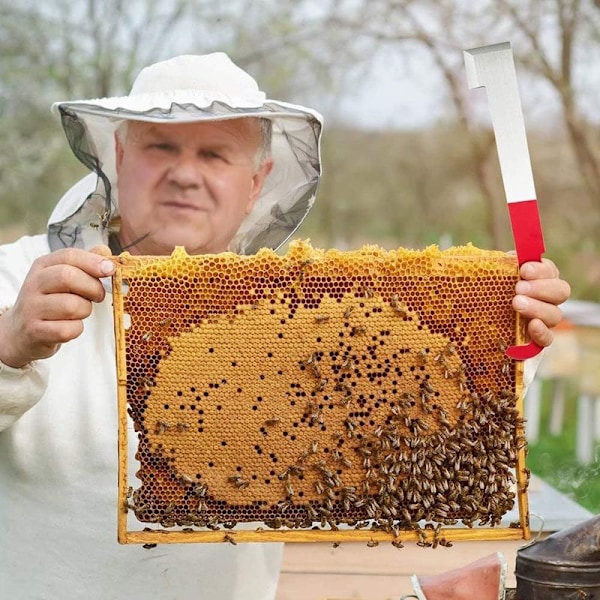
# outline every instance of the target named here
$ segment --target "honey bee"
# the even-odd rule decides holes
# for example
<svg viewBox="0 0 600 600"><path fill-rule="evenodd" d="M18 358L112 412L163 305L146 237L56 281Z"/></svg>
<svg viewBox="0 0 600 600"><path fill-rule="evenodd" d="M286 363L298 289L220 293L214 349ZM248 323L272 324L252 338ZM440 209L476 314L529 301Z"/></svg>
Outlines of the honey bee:
<svg viewBox="0 0 600 600"><path fill-rule="evenodd" d="M298 458L298 462L302 463L311 455L310 450L306 450L302 452ZM283 477L280 477L280 479L283 479Z"/></svg>
<svg viewBox="0 0 600 600"><path fill-rule="evenodd" d="M171 428L171 424L168 422L161 421L157 421L155 427L155 431L154 429L155 434L161 434L165 433L165 431Z"/></svg>
<svg viewBox="0 0 600 600"><path fill-rule="evenodd" d="M449 427L451 426L451 424L448 419L447 413L442 409L439 409L439 411L438 418L440 423Z"/></svg>
<svg viewBox="0 0 600 600"><path fill-rule="evenodd" d="M322 416L321 411L322 410L318 409L310 416L310 422L314 424L314 423L318 423L322 422Z"/></svg>
<svg viewBox="0 0 600 600"><path fill-rule="evenodd" d="M283 525L283 521L282 519L278 517L274 519L268 522L269 523L265 522L270 528L274 529L278 529L282 527Z"/></svg>
<svg viewBox="0 0 600 600"><path fill-rule="evenodd" d="M367 547L371 548L376 547L380 544L379 543L377 540L375 540L372 539L367 542Z"/></svg>
<svg viewBox="0 0 600 600"><path fill-rule="evenodd" d="M233 545L237 545L237 542L233 536L229 534L226 534L223 539L225 543L226 542L227 542Z"/></svg>
<svg viewBox="0 0 600 600"><path fill-rule="evenodd" d="M145 390L150 390L152 386L152 380L148 378L144 377L140 377L139 381L142 386L143 386Z"/></svg>
<svg viewBox="0 0 600 600"><path fill-rule="evenodd" d="M311 259L307 259L302 262L298 273L298 279L301 283L304 279L306 268L315 262Z"/></svg>
<svg viewBox="0 0 600 600"><path fill-rule="evenodd" d="M453 342L448 342L444 350L445 354L449 355L450 356L455 355L457 351L455 346L451 343Z"/></svg>
<svg viewBox="0 0 600 600"><path fill-rule="evenodd" d="M315 317L315 323L319 324L323 323L327 323L330 319L330 316L328 315L318 315L316 316Z"/></svg>
<svg viewBox="0 0 600 600"><path fill-rule="evenodd" d="M350 370L354 367L354 363L352 359L348 356L344 360L341 365L341 369L342 371L346 371Z"/></svg>
<svg viewBox="0 0 600 600"><path fill-rule="evenodd" d="M288 482L287 482L285 488L286 486L286 493L288 498L292 498L294 495L294 490L292 485Z"/></svg>
<svg viewBox="0 0 600 600"><path fill-rule="evenodd" d="M318 516L315 510L311 504L307 504L306 508L308 515L311 520L311 522L317 519L319 517Z"/></svg>
<svg viewBox="0 0 600 600"><path fill-rule="evenodd" d="M348 319L354 310L354 307L352 306L348 306L350 307L347 307L344 313L344 318Z"/></svg>
<svg viewBox="0 0 600 600"><path fill-rule="evenodd" d="M193 493L198 497L204 497L208 489L208 487L206 484L202 484L197 486L193 489Z"/></svg>
<svg viewBox="0 0 600 600"><path fill-rule="evenodd" d="M265 421L264 424L268 426L272 426L276 425L280 423L280 419L278 418L270 418Z"/></svg>
<svg viewBox="0 0 600 600"><path fill-rule="evenodd" d="M316 384L313 390L314 393L322 392L325 388L327 384L328 380L326 379L320 379Z"/></svg>
<svg viewBox="0 0 600 600"><path fill-rule="evenodd" d="M356 426L356 422L351 419L346 419L344 422L348 431L353 432Z"/></svg>
<svg viewBox="0 0 600 600"><path fill-rule="evenodd" d="M429 381L430 380L424 380L422 384L422 388L429 394L434 394L435 392L435 390Z"/></svg>
<svg viewBox="0 0 600 600"><path fill-rule="evenodd" d="M219 516L218 515L214 515L212 516L211 516L207 524L207 526L214 526L218 525L219 520Z"/></svg>
<svg viewBox="0 0 600 600"><path fill-rule="evenodd" d="M400 316L405 319L408 317L408 307L404 303L399 301L399 297L398 294L393 294L390 301L390 305L395 312Z"/></svg>
<svg viewBox="0 0 600 600"><path fill-rule="evenodd" d="M374 296L374 292L373 289L366 285L363 285L363 289L362 287L363 293L365 298L369 299L373 297Z"/></svg>

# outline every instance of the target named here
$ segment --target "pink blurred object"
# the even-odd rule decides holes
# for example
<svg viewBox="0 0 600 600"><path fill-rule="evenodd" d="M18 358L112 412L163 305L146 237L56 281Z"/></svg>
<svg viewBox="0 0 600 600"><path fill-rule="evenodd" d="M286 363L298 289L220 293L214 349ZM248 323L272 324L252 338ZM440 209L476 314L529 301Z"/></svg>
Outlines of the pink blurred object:
<svg viewBox="0 0 600 600"><path fill-rule="evenodd" d="M502 553L498 552L484 557L465 566L437 575L412 576L412 585L417 598L421 600L503 600L505 596L505 584L507 567L505 559Z"/></svg>

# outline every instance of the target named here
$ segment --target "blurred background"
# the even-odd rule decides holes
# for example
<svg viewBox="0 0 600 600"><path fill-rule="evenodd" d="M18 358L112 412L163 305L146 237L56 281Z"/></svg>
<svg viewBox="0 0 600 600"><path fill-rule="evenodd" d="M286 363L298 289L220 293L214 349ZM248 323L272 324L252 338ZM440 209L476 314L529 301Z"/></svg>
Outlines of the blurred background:
<svg viewBox="0 0 600 600"><path fill-rule="evenodd" d="M600 366L600 311L600 235L600 0L434 0L92 0L0 1L0 243L42 231L56 200L86 171L69 152L58 121L48 110L52 102L126 94L141 66L178 54L225 51L256 78L269 97L316 107L325 117L323 180L319 200L298 234L317 246L350 249L369 242L388 247L472 244L483 248L512 249L512 238L484 90L467 90L462 49L506 41L512 42L548 256L555 261L573 289L573 300L565 308L564 340L540 371L528 410L532 430L529 460L532 470L594 512L600 512L600 467L597 442L600 428L600 386L593 374Z"/></svg>

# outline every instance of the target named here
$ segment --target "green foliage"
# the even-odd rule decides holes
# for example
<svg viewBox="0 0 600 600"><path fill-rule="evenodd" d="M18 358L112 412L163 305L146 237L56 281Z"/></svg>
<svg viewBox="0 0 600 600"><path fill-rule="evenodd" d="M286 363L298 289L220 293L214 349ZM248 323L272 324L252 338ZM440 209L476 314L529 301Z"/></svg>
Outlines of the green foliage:
<svg viewBox="0 0 600 600"><path fill-rule="evenodd" d="M597 459L593 464L585 466L578 463L575 452L576 436L576 419L577 401L575 389L571 389L566 401L566 407L562 430L560 435L554 436L548 432L548 423L550 408L550 403L548 385L544 385L542 420L540 430L540 437L537 443L530 445L527 460L528 467L545 481L577 502L595 514L600 513L600 463ZM600 442L596 446L596 457L600 456Z"/></svg>

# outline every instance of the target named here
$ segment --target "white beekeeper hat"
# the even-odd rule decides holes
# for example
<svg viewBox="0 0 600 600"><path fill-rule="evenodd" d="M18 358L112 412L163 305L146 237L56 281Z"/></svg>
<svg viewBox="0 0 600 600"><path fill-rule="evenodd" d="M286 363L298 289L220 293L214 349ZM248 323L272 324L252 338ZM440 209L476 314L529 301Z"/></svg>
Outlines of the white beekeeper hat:
<svg viewBox="0 0 600 600"><path fill-rule="evenodd" d="M49 238L52 249L67 246L88 247L107 240L106 225L118 215L118 200L116 192L114 133L124 120L170 123L220 120L249 117L267 118L272 122L273 130L271 153L274 161L274 166L251 213L245 218L231 244L230 249L241 254L252 254L262 247L277 248L290 237L308 213L314 201L321 173L320 156L320 142L322 118L316 111L300 106L267 99L252 77L236 65L223 52L205 55L184 55L151 65L140 72L128 96L55 103L52 108L59 113L69 143L76 157L98 176L89 175L68 191L53 211L48 224Z"/></svg>

